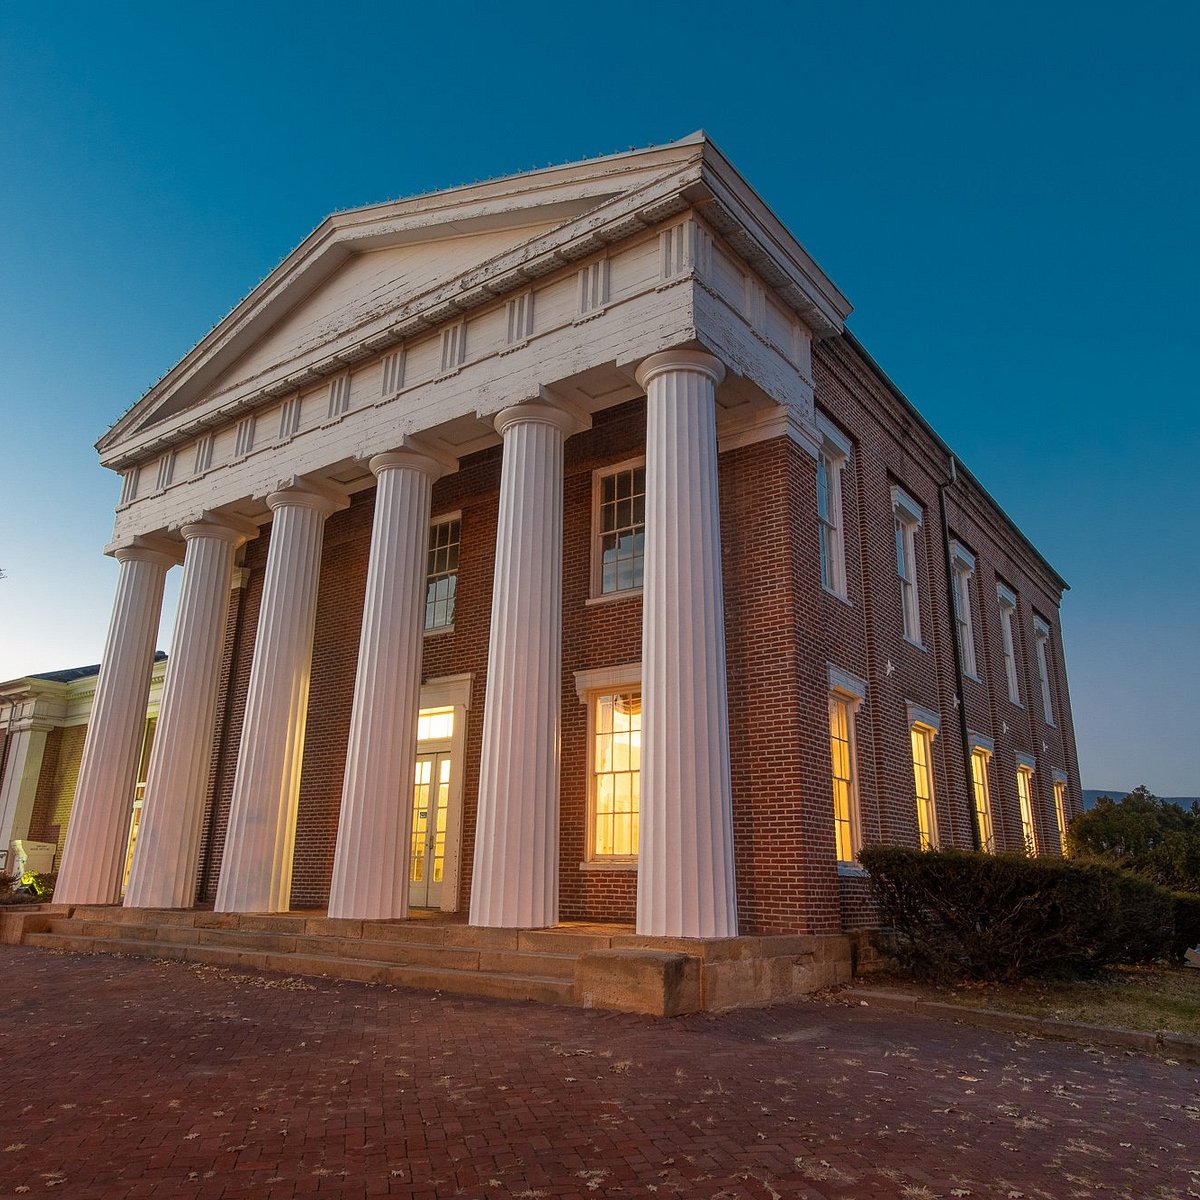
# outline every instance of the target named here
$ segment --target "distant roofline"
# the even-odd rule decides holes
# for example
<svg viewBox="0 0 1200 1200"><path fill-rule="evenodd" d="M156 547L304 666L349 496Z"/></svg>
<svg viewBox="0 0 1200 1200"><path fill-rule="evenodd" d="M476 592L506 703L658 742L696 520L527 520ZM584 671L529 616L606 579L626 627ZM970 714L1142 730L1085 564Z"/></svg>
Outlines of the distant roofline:
<svg viewBox="0 0 1200 1200"><path fill-rule="evenodd" d="M59 683L72 683L99 674L101 664L90 665L45 672L34 673L16 678L6 682L5 686L25 679ZM162 662L168 657L164 651L157 650L154 655L154 662Z"/></svg>

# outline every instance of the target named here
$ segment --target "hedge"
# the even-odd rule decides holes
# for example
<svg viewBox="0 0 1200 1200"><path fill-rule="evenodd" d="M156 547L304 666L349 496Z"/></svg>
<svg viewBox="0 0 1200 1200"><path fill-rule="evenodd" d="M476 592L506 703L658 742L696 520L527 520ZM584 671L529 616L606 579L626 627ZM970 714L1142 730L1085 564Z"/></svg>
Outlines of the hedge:
<svg viewBox="0 0 1200 1200"><path fill-rule="evenodd" d="M1106 864L1047 858L873 846L861 851L884 932L885 951L912 975L933 979L964 978L1007 982L1033 975L1085 973L1111 964L1149 962L1168 956L1174 950L1177 903L1163 888Z"/></svg>

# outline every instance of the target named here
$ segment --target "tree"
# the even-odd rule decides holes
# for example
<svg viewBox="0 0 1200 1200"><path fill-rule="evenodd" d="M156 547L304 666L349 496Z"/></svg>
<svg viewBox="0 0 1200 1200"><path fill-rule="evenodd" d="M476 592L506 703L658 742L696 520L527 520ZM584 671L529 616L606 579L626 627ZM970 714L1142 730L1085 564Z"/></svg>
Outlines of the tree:
<svg viewBox="0 0 1200 1200"><path fill-rule="evenodd" d="M1072 855L1101 859L1125 868L1173 890L1200 893L1200 807L1194 802L1189 808L1158 798L1142 784L1118 802L1103 796L1091 811L1082 813L1072 821L1068 831L1068 844Z"/></svg>

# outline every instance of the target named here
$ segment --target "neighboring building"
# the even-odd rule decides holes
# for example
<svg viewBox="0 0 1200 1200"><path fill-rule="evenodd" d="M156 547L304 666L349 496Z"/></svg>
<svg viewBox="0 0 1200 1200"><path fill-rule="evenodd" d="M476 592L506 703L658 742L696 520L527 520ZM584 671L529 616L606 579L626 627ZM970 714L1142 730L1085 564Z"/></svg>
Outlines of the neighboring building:
<svg viewBox="0 0 1200 1200"><path fill-rule="evenodd" d="M98 664L29 676L0 683L0 873L15 873L21 859L20 849L35 848L28 861L39 869L54 870L63 848L100 668ZM126 798L126 863L131 859L143 802L143 793L166 668L166 655L158 652L153 659L146 709L141 729L136 783Z"/></svg>
<svg viewBox="0 0 1200 1200"><path fill-rule="evenodd" d="M833 933L871 920L855 855L864 842L965 846L1059 853L1061 826L1081 800L1058 612L1065 585L844 328L850 304L709 140L698 134L677 143L342 213L324 223L102 438L101 461L125 477L111 552L122 564L114 617L57 898L88 903L117 900L145 706L144 683L168 567L185 559L179 612L126 904L266 911L319 907L341 917L403 917L411 904L464 912L479 926L538 927L569 918L635 921L643 934Z"/></svg>

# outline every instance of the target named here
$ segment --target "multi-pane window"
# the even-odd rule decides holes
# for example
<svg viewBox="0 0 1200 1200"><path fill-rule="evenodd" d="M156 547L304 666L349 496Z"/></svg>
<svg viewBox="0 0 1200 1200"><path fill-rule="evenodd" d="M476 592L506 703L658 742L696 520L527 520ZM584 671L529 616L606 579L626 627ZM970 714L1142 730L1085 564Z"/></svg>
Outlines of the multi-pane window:
<svg viewBox="0 0 1200 1200"><path fill-rule="evenodd" d="M997 591L1001 623L1002 646L1008 695L1011 703L1021 705L1014 634L1014 619L1017 603L1015 593L1003 584L998 584Z"/></svg>
<svg viewBox="0 0 1200 1200"><path fill-rule="evenodd" d="M1050 627L1042 619L1034 617L1034 626L1036 658L1045 721L1050 725L1054 725L1053 707L1049 671Z"/></svg>
<svg viewBox="0 0 1200 1200"><path fill-rule="evenodd" d="M425 629L430 630L451 627L454 622L460 540L460 518L452 517L435 522L431 527L428 548Z"/></svg>
<svg viewBox="0 0 1200 1200"><path fill-rule="evenodd" d="M590 859L634 859L638 853L642 707L640 689L597 694L592 697L592 816L589 855Z"/></svg>
<svg viewBox="0 0 1200 1200"><path fill-rule="evenodd" d="M953 599L957 638L962 669L965 674L973 677L977 677L977 664L974 640L970 593L970 582L974 572L975 562L974 556L959 543L953 542L951 548Z"/></svg>
<svg viewBox="0 0 1200 1200"><path fill-rule="evenodd" d="M932 754L932 745L936 730L929 725L918 722L912 725L910 732L915 788L915 798L920 844L921 849L937 849L938 835L934 793L934 780Z"/></svg>
<svg viewBox="0 0 1200 1200"><path fill-rule="evenodd" d="M992 853L996 850L988 770L991 754L985 747L976 745L971 752L971 765L974 805L981 850L987 853Z"/></svg>
<svg viewBox="0 0 1200 1200"><path fill-rule="evenodd" d="M830 696L829 702L833 805L837 858L839 862L854 863L861 845L861 830L858 805L856 762L854 734L854 715L859 703L859 698L835 693Z"/></svg>
<svg viewBox="0 0 1200 1200"><path fill-rule="evenodd" d="M1033 798L1033 767L1025 763L1019 763L1017 770L1017 783L1023 845L1027 854L1035 856L1038 852L1038 847Z"/></svg>
<svg viewBox="0 0 1200 1200"><path fill-rule="evenodd" d="M908 640L920 646L921 638L917 573L916 536L921 527L922 509L902 488L892 487L892 494L895 534L897 573L900 587L904 637Z"/></svg>
<svg viewBox="0 0 1200 1200"><path fill-rule="evenodd" d="M1068 852L1067 841L1067 829L1069 822L1066 794L1067 786L1067 781L1065 777L1056 776L1053 787L1057 822L1062 855L1066 856Z"/></svg>
<svg viewBox="0 0 1200 1200"><path fill-rule="evenodd" d="M594 594L601 595L640 589L643 581L645 529L645 465L639 464L624 467L599 475L597 481L595 512L595 579Z"/></svg>
<svg viewBox="0 0 1200 1200"><path fill-rule="evenodd" d="M817 422L823 439L817 462L817 500L821 583L824 588L842 597L846 596L845 540L842 495L842 473L850 457L850 442L839 430L818 413Z"/></svg>

